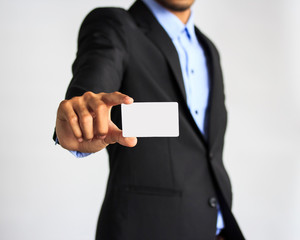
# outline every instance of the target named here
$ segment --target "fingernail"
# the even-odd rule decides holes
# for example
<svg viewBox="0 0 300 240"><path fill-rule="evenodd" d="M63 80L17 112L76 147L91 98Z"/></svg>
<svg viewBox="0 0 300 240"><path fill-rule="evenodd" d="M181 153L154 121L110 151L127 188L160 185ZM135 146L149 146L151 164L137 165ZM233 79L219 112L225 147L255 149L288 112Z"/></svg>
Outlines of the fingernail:
<svg viewBox="0 0 300 240"><path fill-rule="evenodd" d="M78 141L81 143L83 140L83 138L78 138Z"/></svg>
<svg viewBox="0 0 300 240"><path fill-rule="evenodd" d="M125 101L128 100L132 102L134 102L134 99L128 96L125 98Z"/></svg>

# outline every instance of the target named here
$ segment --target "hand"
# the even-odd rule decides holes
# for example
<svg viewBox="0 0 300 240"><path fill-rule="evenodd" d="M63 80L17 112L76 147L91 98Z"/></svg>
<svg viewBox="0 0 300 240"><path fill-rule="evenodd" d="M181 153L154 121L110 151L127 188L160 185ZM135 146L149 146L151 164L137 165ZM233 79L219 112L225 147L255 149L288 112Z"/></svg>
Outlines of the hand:
<svg viewBox="0 0 300 240"><path fill-rule="evenodd" d="M111 120L110 113L112 107L123 103L125 104L129 104L133 103L133 99L119 92L109 93L100 93L96 94L91 92L87 92L79 97L74 97L69 100L65 100L60 103L57 113L56 126L56 131L57 137L61 146L69 150L78 151L88 153L97 152L104 148L110 144L118 143L124 146L133 147L136 145L137 141L136 137L123 137L122 132Z"/></svg>

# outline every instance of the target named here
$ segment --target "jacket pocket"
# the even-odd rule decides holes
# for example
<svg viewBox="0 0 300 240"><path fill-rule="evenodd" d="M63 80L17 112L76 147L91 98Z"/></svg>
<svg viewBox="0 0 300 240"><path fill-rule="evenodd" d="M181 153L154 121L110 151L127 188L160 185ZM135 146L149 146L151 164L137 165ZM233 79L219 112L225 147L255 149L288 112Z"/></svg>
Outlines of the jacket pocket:
<svg viewBox="0 0 300 240"><path fill-rule="evenodd" d="M182 216L181 211L182 199L180 190L175 189L145 186L128 186L126 189L128 197L128 208L127 235L129 240L164 240L169 239L176 240L180 240L181 222Z"/></svg>

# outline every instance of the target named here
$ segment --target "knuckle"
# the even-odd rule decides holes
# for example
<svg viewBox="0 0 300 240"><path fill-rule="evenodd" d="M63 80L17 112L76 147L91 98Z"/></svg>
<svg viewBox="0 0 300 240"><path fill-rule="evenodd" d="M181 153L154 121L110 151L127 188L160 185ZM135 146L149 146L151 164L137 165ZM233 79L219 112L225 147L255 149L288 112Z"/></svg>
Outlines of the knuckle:
<svg viewBox="0 0 300 240"><path fill-rule="evenodd" d="M80 121L82 122L80 123L86 124L90 123L93 119L91 115L89 114L83 114L81 117Z"/></svg>
<svg viewBox="0 0 300 240"><path fill-rule="evenodd" d="M75 115L71 115L71 117L70 115L68 119L71 124L73 124L77 123L78 119L79 118Z"/></svg>
<svg viewBox="0 0 300 240"><path fill-rule="evenodd" d="M97 113L105 111L107 108L104 102L100 101L97 105L95 109L95 110Z"/></svg>
<svg viewBox="0 0 300 240"><path fill-rule="evenodd" d="M114 95L119 98L121 97L121 98L125 96L124 94L118 91L116 91L112 93L114 94Z"/></svg>
<svg viewBox="0 0 300 240"><path fill-rule="evenodd" d="M79 104L81 101L81 97L77 96L75 97L74 97L69 101L72 101L73 104Z"/></svg>
<svg viewBox="0 0 300 240"><path fill-rule="evenodd" d="M63 108L63 109L68 107L69 103L69 101L68 100L64 100L60 103L59 108Z"/></svg>
<svg viewBox="0 0 300 240"><path fill-rule="evenodd" d="M88 91L84 93L83 96L85 100L89 99L93 97L94 97L94 93L90 91Z"/></svg>

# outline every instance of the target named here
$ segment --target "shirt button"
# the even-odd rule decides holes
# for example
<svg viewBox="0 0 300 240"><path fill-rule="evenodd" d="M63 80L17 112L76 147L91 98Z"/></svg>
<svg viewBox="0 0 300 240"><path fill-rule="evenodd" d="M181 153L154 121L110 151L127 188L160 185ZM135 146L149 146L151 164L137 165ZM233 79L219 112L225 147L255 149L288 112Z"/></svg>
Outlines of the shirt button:
<svg viewBox="0 0 300 240"><path fill-rule="evenodd" d="M194 70L192 68L191 71L192 75L194 72Z"/></svg>
<svg viewBox="0 0 300 240"><path fill-rule="evenodd" d="M199 111L195 110L195 114L198 114L198 112Z"/></svg>
<svg viewBox="0 0 300 240"><path fill-rule="evenodd" d="M208 202L210 207L215 208L217 207L217 199L214 197L210 197L212 198L209 198Z"/></svg>

